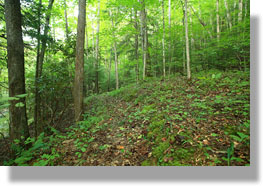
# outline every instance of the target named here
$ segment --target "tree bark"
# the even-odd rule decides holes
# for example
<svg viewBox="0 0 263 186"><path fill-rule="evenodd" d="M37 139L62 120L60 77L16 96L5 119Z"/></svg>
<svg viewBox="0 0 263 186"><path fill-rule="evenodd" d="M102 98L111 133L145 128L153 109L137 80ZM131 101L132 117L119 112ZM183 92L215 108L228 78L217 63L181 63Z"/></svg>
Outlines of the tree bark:
<svg viewBox="0 0 263 186"><path fill-rule="evenodd" d="M100 0L98 0L98 6L97 21L97 26L96 41L96 57L95 72L95 91L98 95L99 91L99 73L98 69L99 65L99 39L100 23Z"/></svg>
<svg viewBox="0 0 263 186"><path fill-rule="evenodd" d="M66 38L67 40L69 36L68 22L67 13L67 4L66 0L64 0L64 10L65 24Z"/></svg>
<svg viewBox="0 0 263 186"><path fill-rule="evenodd" d="M25 88L25 79L24 56L24 45L22 35L22 20L21 9L19 0L5 0L5 18L6 22L7 42L7 53L8 57L7 61L8 65L8 77L9 93L9 97L14 97L18 95L24 94L26 93ZM22 141L22 142L29 137L29 131L27 123L26 104L24 96L18 100L14 100L10 101L9 112L9 120L10 118L9 131L11 140L18 139ZM17 103L22 103L22 106L16 106Z"/></svg>
<svg viewBox="0 0 263 186"><path fill-rule="evenodd" d="M171 44L172 40L171 31L171 0L169 0L168 3L169 8L168 9L169 17L168 22L169 20L168 24L169 22L169 76L171 73L172 57Z"/></svg>
<svg viewBox="0 0 263 186"><path fill-rule="evenodd" d="M42 45L39 59L39 64L40 62L39 69L39 75L41 78L42 74L42 68L45 54L47 41L47 35L48 35L50 19L51 15L51 11L53 6L54 0L49 0L49 3L47 12L48 12L46 17L46 21L44 29L44 33L42 41Z"/></svg>
<svg viewBox="0 0 263 186"><path fill-rule="evenodd" d="M217 20L217 40L219 43L220 37L220 24L219 9L219 0L217 0L216 3L216 8L217 16L216 14Z"/></svg>
<svg viewBox="0 0 263 186"><path fill-rule="evenodd" d="M109 62L109 67L108 71L109 69L108 76L108 92L110 92L110 88L111 76L111 66L112 52L112 48L111 48Z"/></svg>
<svg viewBox="0 0 263 186"><path fill-rule="evenodd" d="M135 53L136 65L135 69L136 73L136 81L137 85L139 81L139 64L138 49L138 45L139 47L138 42L138 38L139 38L137 33L138 31L137 15L137 10L135 10L134 23L135 33L136 31L135 38Z"/></svg>
<svg viewBox="0 0 263 186"><path fill-rule="evenodd" d="M231 17L228 6L227 1L228 0L224 0L224 2L227 14L227 18L230 30L232 29L232 24Z"/></svg>
<svg viewBox="0 0 263 186"><path fill-rule="evenodd" d="M243 14L242 15L243 9L243 0L239 0L239 9L238 18L238 22L242 22L242 18Z"/></svg>
<svg viewBox="0 0 263 186"><path fill-rule="evenodd" d="M116 90L119 89L119 84L118 69L118 63L117 48L116 40L115 31L115 25L113 20L113 16L111 12L112 11L109 11L110 15L111 18L112 16L112 27L114 31L113 31L114 47L115 64L115 74L116 86Z"/></svg>
<svg viewBox="0 0 263 186"><path fill-rule="evenodd" d="M185 0L185 35L186 45L186 49L187 65L187 79L190 80L191 78L190 60L189 45L188 29L188 21L187 10L188 12L187 5L187 1L189 0Z"/></svg>
<svg viewBox="0 0 263 186"><path fill-rule="evenodd" d="M40 64L39 60L40 54L40 44L41 46L40 38L41 32L40 34L41 22L41 12L42 0L39 0L38 15L38 27L37 31L38 35L37 42L38 40L37 49L37 55L36 64L35 81L35 102L34 115L34 119L35 137L39 136L38 135L38 131L42 131L37 127L39 127L38 123L39 123L38 121L40 117L40 97L38 83L39 85L39 68Z"/></svg>
<svg viewBox="0 0 263 186"><path fill-rule="evenodd" d="M76 60L75 71L74 92L74 100L75 118L75 122L80 121L82 120L83 108L83 92L84 72L84 50L85 34L86 14L86 0L79 0L79 10L78 21L77 32L76 53Z"/></svg>
<svg viewBox="0 0 263 186"><path fill-rule="evenodd" d="M147 56L147 33L146 29L147 25L146 20L145 3L144 0L142 0L138 2L142 3L141 4L141 9L140 13L141 19L141 33L142 43L143 59L143 80L145 79L146 75Z"/></svg>
<svg viewBox="0 0 263 186"><path fill-rule="evenodd" d="M44 127L42 122L40 120L42 116L41 113L40 105L41 101L41 96L39 92L39 81L42 76L42 70L45 53L46 49L47 37L49 29L49 25L50 21L52 7L54 2L54 0L49 0L49 2L46 19L44 30L44 34L41 40L41 50L39 54L40 46L40 42L38 43L39 45L37 57L36 67L35 84L35 109L34 118L35 132L35 136L37 136L42 132L44 131ZM39 25L40 23L40 19L41 9L39 9ZM38 29L39 33L39 38L40 36L40 24ZM40 0L40 7L42 2Z"/></svg>
<svg viewBox="0 0 263 186"><path fill-rule="evenodd" d="M162 2L162 8L163 22L163 34L162 43L163 49L162 47L163 59L163 76L165 79L166 75L166 68L165 53L165 26L164 11L164 0Z"/></svg>

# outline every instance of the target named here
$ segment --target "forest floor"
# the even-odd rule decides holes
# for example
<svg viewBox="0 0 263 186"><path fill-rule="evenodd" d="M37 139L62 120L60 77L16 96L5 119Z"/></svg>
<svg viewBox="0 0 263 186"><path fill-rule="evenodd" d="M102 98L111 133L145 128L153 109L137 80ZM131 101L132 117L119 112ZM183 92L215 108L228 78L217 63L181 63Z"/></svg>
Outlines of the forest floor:
<svg viewBox="0 0 263 186"><path fill-rule="evenodd" d="M193 77L192 81L188 81L183 77L179 76L164 80L152 79L142 82L138 85L134 84L111 92L92 96L85 99L86 109L84 120L66 129L64 134L52 128L52 134L48 136L43 134L36 140L30 139L27 141L35 144L28 150L21 152L18 158L8 164L17 165L68 165L91 166L99 165L120 166L149 165L199 166L232 165L250 165L250 129L249 111L250 107L249 100L250 91L249 82L249 73L232 72L224 73L214 72L212 73L201 73Z"/></svg>

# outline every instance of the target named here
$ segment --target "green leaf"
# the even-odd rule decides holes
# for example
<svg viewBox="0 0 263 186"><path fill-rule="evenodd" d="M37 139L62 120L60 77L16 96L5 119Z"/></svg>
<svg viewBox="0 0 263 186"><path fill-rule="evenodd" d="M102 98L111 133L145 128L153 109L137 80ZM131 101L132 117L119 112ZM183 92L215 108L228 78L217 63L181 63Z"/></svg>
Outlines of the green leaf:
<svg viewBox="0 0 263 186"><path fill-rule="evenodd" d="M27 96L27 94L20 94L22 95L17 95L14 97L23 98Z"/></svg>
<svg viewBox="0 0 263 186"><path fill-rule="evenodd" d="M244 138L250 137L249 136L243 133L239 132L236 133L241 137L242 141Z"/></svg>
<svg viewBox="0 0 263 186"><path fill-rule="evenodd" d="M86 148L82 147L84 148L81 148L82 153L83 152L86 152Z"/></svg>
<svg viewBox="0 0 263 186"><path fill-rule="evenodd" d="M233 135L230 135L230 137L234 139L236 141L241 142L243 140L237 136Z"/></svg>
<svg viewBox="0 0 263 186"><path fill-rule="evenodd" d="M214 137L219 135L218 134L212 133L212 134L210 135Z"/></svg>
<svg viewBox="0 0 263 186"><path fill-rule="evenodd" d="M94 141L95 138L93 137L88 140L89 143L93 141Z"/></svg>
<svg viewBox="0 0 263 186"><path fill-rule="evenodd" d="M24 107L24 104L21 102L18 103L14 106L19 107Z"/></svg>

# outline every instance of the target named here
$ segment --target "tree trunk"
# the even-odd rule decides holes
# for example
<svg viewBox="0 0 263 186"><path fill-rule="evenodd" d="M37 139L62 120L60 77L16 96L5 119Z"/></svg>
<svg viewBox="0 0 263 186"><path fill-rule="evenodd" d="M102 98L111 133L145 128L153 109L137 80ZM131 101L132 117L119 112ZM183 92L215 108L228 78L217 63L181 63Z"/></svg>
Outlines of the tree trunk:
<svg viewBox="0 0 263 186"><path fill-rule="evenodd" d="M166 68L165 53L165 26L164 11L164 0L162 2L162 8L163 22L163 34L162 43L163 49L162 47L163 52L162 50L163 54L163 75L165 79L166 75Z"/></svg>
<svg viewBox="0 0 263 186"><path fill-rule="evenodd" d="M41 78L42 74L42 69L45 53L46 49L47 37L49 29L50 18L51 16L51 11L53 6L54 0L49 0L49 3L47 12L48 12L46 17L46 21L44 29L44 33L42 41L42 47L41 49L39 63L40 63L39 70L39 75Z"/></svg>
<svg viewBox="0 0 263 186"><path fill-rule="evenodd" d="M99 68L98 70L99 64L99 39L100 23L100 0L98 0L98 6L97 21L97 26L96 41L96 57L95 72L95 91L98 95L99 91L99 70L98 72Z"/></svg>
<svg viewBox="0 0 263 186"><path fill-rule="evenodd" d="M111 49L109 61L109 67L108 80L108 92L110 92L110 88L111 76L111 66L112 52L112 47Z"/></svg>
<svg viewBox="0 0 263 186"><path fill-rule="evenodd" d="M83 92L84 72L84 49L85 33L86 13L86 0L79 0L79 11L78 20L77 33L76 52L76 58L75 73L74 92L74 100L75 118L75 122L80 121L82 120L83 106Z"/></svg>
<svg viewBox="0 0 263 186"><path fill-rule="evenodd" d="M224 2L227 14L227 18L230 30L232 29L232 24L231 17L228 7L227 0L224 0Z"/></svg>
<svg viewBox="0 0 263 186"><path fill-rule="evenodd" d="M217 16L216 14L217 18L217 40L219 43L220 37L220 24L219 9L219 0L217 0L216 3L216 8Z"/></svg>
<svg viewBox="0 0 263 186"><path fill-rule="evenodd" d="M141 33L142 43L143 59L143 80L145 79L146 75L147 56L147 40L146 36L147 36L146 28L147 24L146 21L145 4L144 0L138 2L142 3L141 4L141 9L140 13L141 19Z"/></svg>
<svg viewBox="0 0 263 186"><path fill-rule="evenodd" d="M40 97L38 83L39 85L38 79L39 81L39 68L40 64L39 60L40 54L40 45L41 45L40 41L40 37L41 33L40 34L41 22L41 12L42 0L39 0L38 15L38 28L37 32L38 36L37 41L38 41L37 48L37 55L36 64L35 81L35 100L34 115L34 119L35 137L39 136L38 135L38 132L43 130L37 127L39 127L38 123L39 123L38 121L40 117Z"/></svg>
<svg viewBox="0 0 263 186"><path fill-rule="evenodd" d="M244 4L245 8L244 6L245 10L245 14L244 16L246 19L247 14L248 6L247 8L248 2L245 0L245 6Z"/></svg>
<svg viewBox="0 0 263 186"><path fill-rule="evenodd" d="M239 0L239 9L238 18L238 22L241 22L242 21L242 17L243 13L242 15L243 7L243 0Z"/></svg>
<svg viewBox="0 0 263 186"><path fill-rule="evenodd" d="M190 59L189 46L188 29L188 23L187 10L188 12L187 5L187 1L189 0L185 0L185 33L186 45L186 49L187 65L187 79L190 80L191 78L190 62Z"/></svg>
<svg viewBox="0 0 263 186"><path fill-rule="evenodd" d="M138 38L139 38L137 33L138 31L137 15L137 10L135 10L134 23L134 27L136 32L135 37L135 53L136 65L135 69L136 73L136 81L137 85L139 81L139 64L138 49L138 45L139 47L138 42Z"/></svg>
<svg viewBox="0 0 263 186"><path fill-rule="evenodd" d="M66 0L64 0L64 10L65 24L66 38L67 40L69 36L68 22L67 13L67 4Z"/></svg>
<svg viewBox="0 0 263 186"><path fill-rule="evenodd" d="M118 63L117 48L116 41L115 30L115 26L113 20L113 16L111 12L112 11L109 11L110 15L111 18L112 16L112 27L114 31L113 32L114 44L114 48L115 64L115 72L116 86L116 90L119 89L119 85L118 70Z"/></svg>
<svg viewBox="0 0 263 186"><path fill-rule="evenodd" d="M36 70L35 81L36 81L35 84L35 107L34 116L35 132L35 136L37 136L42 132L44 131L44 127L42 122L40 121L42 116L41 113L40 105L41 101L41 96L39 92L38 82L42 76L42 70L44 59L46 49L47 37L49 29L49 25L50 21L52 7L54 2L54 0L49 0L49 2L46 19L44 30L44 34L41 41L41 50L39 54L37 54ZM39 19L40 19L40 12L39 14ZM39 20L39 24L40 24L40 20ZM40 31L39 29L39 33L40 35ZM39 46L40 48L40 44L39 42ZM40 8L39 11L41 11Z"/></svg>
<svg viewBox="0 0 263 186"><path fill-rule="evenodd" d="M25 79L24 56L24 45L22 35L22 22L21 17L22 19L20 4L20 0L5 0L5 15L6 25L7 39L8 73L9 97L14 97L18 95L25 94ZM9 112L9 118L10 122L9 127L9 131L11 140L18 139L23 141L29 137L29 131L27 123L26 106L25 97L15 100L10 101ZM21 103L21 106L16 106L17 103Z"/></svg>
<svg viewBox="0 0 263 186"><path fill-rule="evenodd" d="M95 33L94 34L93 21L92 21L92 48L93 48L93 57L95 57ZM94 65L94 64L93 65ZM94 66L95 67L95 66Z"/></svg>
<svg viewBox="0 0 263 186"><path fill-rule="evenodd" d="M168 4L169 6L168 10L169 16L169 21L168 19L169 23L168 21L169 25L169 76L171 73L171 66L172 60L170 59L172 59L171 44L172 40L171 33L171 0L169 0Z"/></svg>

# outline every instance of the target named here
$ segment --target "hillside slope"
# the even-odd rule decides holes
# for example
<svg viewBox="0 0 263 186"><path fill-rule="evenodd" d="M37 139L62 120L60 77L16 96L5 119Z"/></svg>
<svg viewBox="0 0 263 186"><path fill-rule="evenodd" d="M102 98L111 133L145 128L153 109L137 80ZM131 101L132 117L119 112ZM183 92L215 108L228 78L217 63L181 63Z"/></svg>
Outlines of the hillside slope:
<svg viewBox="0 0 263 186"><path fill-rule="evenodd" d="M211 72L209 73L200 73L189 82L185 78L180 76L166 80L153 79L143 82L139 85L134 84L112 92L86 98L85 102L86 106L85 120L67 129L68 132L63 134L53 129L53 134L49 136L42 135L34 144L32 148L26 151L22 151L20 155L13 163L19 165L111 165L115 166L130 165L173 165L177 166L194 165L249 165L250 161L249 110L249 73L225 73Z"/></svg>

